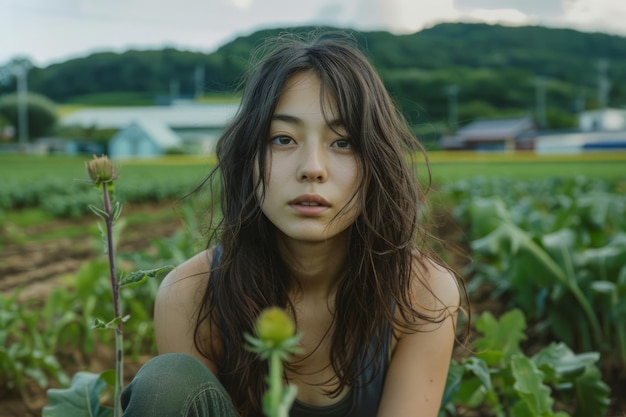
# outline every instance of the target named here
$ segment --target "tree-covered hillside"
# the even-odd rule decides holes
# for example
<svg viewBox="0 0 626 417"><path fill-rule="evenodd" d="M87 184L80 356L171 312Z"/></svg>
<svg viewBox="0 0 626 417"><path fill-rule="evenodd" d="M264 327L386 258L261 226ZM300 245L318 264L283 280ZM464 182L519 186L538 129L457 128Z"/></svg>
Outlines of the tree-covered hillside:
<svg viewBox="0 0 626 417"><path fill-rule="evenodd" d="M540 27L507 27L495 25L458 23L438 25L411 35L395 35L385 32L351 32L376 66L388 88L401 105L409 120L415 124L449 121L449 104L457 103L458 124L480 117L529 114L537 115L537 100L545 96L546 110L544 114L550 127L565 127L572 125L576 111L606 105L618 107L626 105L626 38L604 34ZM117 53L99 53L42 68L32 68L29 73L29 89L60 103L113 104L153 103L156 97L169 95L173 91L184 96L194 96L200 83L205 93L233 93L253 51L267 39L287 29L279 28L257 32L235 39L209 54L171 49ZM599 78L604 75L611 85L605 95L599 94ZM15 84L0 87L0 94L15 91ZM288 31L307 32L311 27L298 27Z"/></svg>

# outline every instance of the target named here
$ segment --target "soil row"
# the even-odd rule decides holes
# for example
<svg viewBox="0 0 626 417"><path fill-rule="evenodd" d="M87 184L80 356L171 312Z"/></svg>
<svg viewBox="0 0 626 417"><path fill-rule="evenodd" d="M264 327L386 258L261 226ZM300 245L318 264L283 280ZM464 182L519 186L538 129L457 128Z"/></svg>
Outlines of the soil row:
<svg viewBox="0 0 626 417"><path fill-rule="evenodd" d="M52 241L3 244L0 260L0 295L6 296L20 290L19 299L43 299L56 287L60 285L63 276L76 273L84 262L94 259L102 253L102 246L87 230L84 237L63 237ZM139 223L127 226L118 248L119 252L129 253L148 249L153 239L169 237L182 226L178 218L164 221ZM47 403L46 392L34 383L29 383L21 394L8 395L0 389L0 417L32 417L41 415L41 408ZM112 369L114 364L112 352L107 347L99 346L87 361L76 354L68 353L71 357L69 361L79 370L88 368L93 371ZM74 221L60 220L30 227L21 232L35 240L38 235L56 230L61 230L69 225L84 224L86 228L95 221L90 217ZM146 358L142 358L139 362L126 361L127 375L133 375ZM145 211L146 216L154 216L159 209L154 207L144 207L132 211ZM73 374L71 369L67 369L69 375Z"/></svg>
<svg viewBox="0 0 626 417"><path fill-rule="evenodd" d="M19 289L21 299L32 298L44 298L54 286L58 285L61 277L78 271L83 262L98 257L102 250L97 241L91 236L84 237L62 238L44 242L12 244L8 244L3 247L0 265L0 294L8 295ZM157 223L142 223L130 226L125 231L124 236L119 246L119 250L125 252L138 251L148 249L153 238L161 238L169 236L182 226L180 221L174 219ZM59 222L56 227L63 228L63 222ZM45 228L54 227L54 223Z"/></svg>

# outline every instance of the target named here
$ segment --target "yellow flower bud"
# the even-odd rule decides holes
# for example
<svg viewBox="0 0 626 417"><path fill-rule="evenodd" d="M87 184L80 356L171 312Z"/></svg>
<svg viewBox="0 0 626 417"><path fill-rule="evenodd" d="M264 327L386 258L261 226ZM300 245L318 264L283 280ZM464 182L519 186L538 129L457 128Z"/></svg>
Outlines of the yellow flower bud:
<svg viewBox="0 0 626 417"><path fill-rule="evenodd" d="M262 311L257 320L256 329L257 337L264 342L274 345L280 344L294 335L295 331L295 325L293 321L286 313L283 309L276 307L272 307Z"/></svg>
<svg viewBox="0 0 626 417"><path fill-rule="evenodd" d="M104 183L115 181L117 178L116 170L114 164L109 160L107 156L103 155L99 157L94 155L94 159L90 161L85 163L88 174L94 185L98 186Z"/></svg>

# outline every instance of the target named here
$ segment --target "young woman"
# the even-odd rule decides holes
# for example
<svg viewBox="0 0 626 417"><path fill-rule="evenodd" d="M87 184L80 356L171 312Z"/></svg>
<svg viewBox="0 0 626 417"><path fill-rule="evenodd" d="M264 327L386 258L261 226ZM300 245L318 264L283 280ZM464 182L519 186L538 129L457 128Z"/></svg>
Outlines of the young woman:
<svg viewBox="0 0 626 417"><path fill-rule="evenodd" d="M293 39L280 43L254 68L246 82L239 111L217 144L218 166L208 181L219 175L221 182L221 220L206 250L182 264L164 279L155 303L155 324L159 355L142 368L122 396L126 415L260 416L267 364L245 348L244 333L252 333L258 313L270 306L283 307L303 334L300 345L303 350L286 364L285 380L296 385L299 391L290 416L406 416L437 417L455 338L455 323L464 287L429 247L424 222L425 197L409 158L422 148L410 132L371 64L352 41L323 35L310 42Z"/></svg>

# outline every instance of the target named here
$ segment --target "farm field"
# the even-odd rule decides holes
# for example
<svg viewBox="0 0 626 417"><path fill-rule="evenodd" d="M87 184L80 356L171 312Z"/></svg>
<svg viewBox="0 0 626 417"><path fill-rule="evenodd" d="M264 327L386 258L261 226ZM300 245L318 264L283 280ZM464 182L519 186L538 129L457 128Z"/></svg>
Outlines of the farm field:
<svg viewBox="0 0 626 417"><path fill-rule="evenodd" d="M431 152L429 156L432 166L434 183L443 183L476 176L508 178L521 180L551 178L557 177L562 178L577 176L608 179L615 178L623 178L626 174L626 152L564 155L543 155L537 156L530 152L500 153L450 152Z"/></svg>
<svg viewBox="0 0 626 417"><path fill-rule="evenodd" d="M615 152L563 155L546 155L538 156L527 152L499 153L454 152L435 151L428 153L433 172L434 182L449 181L478 175L487 176L510 177L516 179L559 177L568 177L578 175L603 178L616 178L626 176L626 152ZM67 180L76 181L84 178L84 161L88 161L90 157L4 155L0 154L0 177L4 180L24 182L34 181L52 177L56 180ZM194 177L203 178L215 161L212 157L171 156L147 160L127 160L120 163L120 174L130 180L137 180L146 174L149 178Z"/></svg>
<svg viewBox="0 0 626 417"><path fill-rule="evenodd" d="M466 276L475 318L487 310L497 317L508 311L524 310L528 339L521 348L536 352L553 339L564 340L577 353L601 351L600 369L611 390L608 417L625 414L626 361L619 349L626 348L626 337L619 324L626 320L626 225L626 153L552 156L536 157L530 154L483 154L434 152L430 154L439 217L446 220L435 232L447 239L452 239L476 261L472 267L466 260L453 260ZM72 297L82 302L80 285L100 288L98 283L85 283L101 257L96 219L85 207L98 201L98 193L80 181L85 178L84 163L89 157L0 156L0 292L1 308L17 312L20 305L44 309L55 292L65 290L64 303ZM198 227L194 204L173 204L202 181L214 162L210 158L174 157L145 161L123 161L116 191L124 204L122 236L118 251L123 267L147 267L178 262L204 245L202 236L194 232ZM46 404L45 393L31 369L20 388L11 388L4 376L0 378L0 416L41 416L41 407ZM69 332L64 347L73 346L78 352L57 356L68 375L84 366L94 370L112 369L105 337L89 347ZM128 376L154 351L146 316L136 329L141 336L128 360ZM141 292L136 305L128 302L135 318L148 313L156 282ZM472 406L459 396L461 415L490 416L490 405ZM580 275L568 275L565 259L554 252L570 250ZM579 319L576 330L546 331L547 327ZM562 409L570 412L568 392L555 396ZM33 347L17 339L16 334L29 335L28 331L17 332L4 342ZM38 363L23 352L24 369L36 368ZM579 287L567 286L561 278L574 277ZM602 310L608 299L615 309ZM510 252L514 245L523 248L519 253ZM52 376L49 368L46 378L58 385ZM0 360L0 371L10 374ZM567 242L567 246L555 246L555 242ZM52 318L40 318L37 326ZM593 259L604 259L602 264L594 263ZM563 308L562 314L549 308ZM462 351L458 357L460 367L463 356Z"/></svg>

